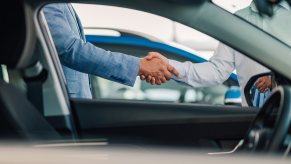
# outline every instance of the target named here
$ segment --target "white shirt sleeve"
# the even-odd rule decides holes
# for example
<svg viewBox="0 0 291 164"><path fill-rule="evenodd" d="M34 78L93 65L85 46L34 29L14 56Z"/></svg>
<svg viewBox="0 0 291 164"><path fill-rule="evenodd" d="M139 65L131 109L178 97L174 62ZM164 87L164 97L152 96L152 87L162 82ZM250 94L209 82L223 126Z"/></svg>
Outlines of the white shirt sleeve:
<svg viewBox="0 0 291 164"><path fill-rule="evenodd" d="M191 86L196 87L204 87L216 85L220 84L226 80L228 79L228 78L234 70L235 68L235 61L234 50L231 48L221 43L220 43L214 54L209 60L208 62L201 63L197 63L195 64L188 61L183 63L177 61L171 60L169 60L169 64L176 68L179 71L180 75L179 77L173 77L174 80L180 82L185 83Z"/></svg>

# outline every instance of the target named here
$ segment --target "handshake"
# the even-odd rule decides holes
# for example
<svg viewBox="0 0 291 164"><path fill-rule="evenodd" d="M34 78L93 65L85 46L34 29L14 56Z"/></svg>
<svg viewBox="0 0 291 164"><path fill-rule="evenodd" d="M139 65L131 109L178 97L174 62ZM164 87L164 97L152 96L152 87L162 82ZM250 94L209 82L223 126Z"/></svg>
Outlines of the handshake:
<svg viewBox="0 0 291 164"><path fill-rule="evenodd" d="M153 85L159 85L166 82L170 80L172 76L172 74L178 77L179 76L179 72L173 67L170 65L168 59L157 52L149 52L147 56L146 57L141 59L140 63L140 67L138 75L139 75L141 80L145 80L149 83Z"/></svg>

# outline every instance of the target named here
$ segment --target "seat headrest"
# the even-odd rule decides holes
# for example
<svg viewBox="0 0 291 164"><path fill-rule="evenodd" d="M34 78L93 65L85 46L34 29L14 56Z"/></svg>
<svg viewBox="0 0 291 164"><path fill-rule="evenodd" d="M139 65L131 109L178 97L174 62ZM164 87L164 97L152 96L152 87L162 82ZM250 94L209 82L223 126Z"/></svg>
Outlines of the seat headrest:
<svg viewBox="0 0 291 164"><path fill-rule="evenodd" d="M32 56L36 41L35 26L34 27L33 16L32 11L29 6L24 4L21 0L14 0L12 1L7 1L8 4L2 5L0 12L1 28L1 33L0 37L1 39L0 60L0 64L4 64L11 68L24 68L30 65L30 61ZM8 13L7 11L7 7L9 8Z"/></svg>

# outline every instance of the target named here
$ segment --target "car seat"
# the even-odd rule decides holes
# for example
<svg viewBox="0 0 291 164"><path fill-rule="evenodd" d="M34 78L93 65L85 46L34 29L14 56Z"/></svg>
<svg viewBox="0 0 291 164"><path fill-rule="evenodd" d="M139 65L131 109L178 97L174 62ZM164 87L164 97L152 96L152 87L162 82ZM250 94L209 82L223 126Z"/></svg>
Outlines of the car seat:
<svg viewBox="0 0 291 164"><path fill-rule="evenodd" d="M21 139L36 141L37 140L58 139L62 138L55 129L51 126L40 112L32 104L27 98L26 94L24 92L13 85L8 83L2 79L0 79L0 139L8 140ZM0 13L1 21L1 32L5 32L1 36L1 47L0 64L5 65L10 69L21 71L33 63L33 53L36 40L36 35L34 30L33 17L32 13L29 7L20 0L15 0L13 1L7 1L6 7L10 5L9 16L6 13ZM3 10L0 10L2 12L7 11Z"/></svg>

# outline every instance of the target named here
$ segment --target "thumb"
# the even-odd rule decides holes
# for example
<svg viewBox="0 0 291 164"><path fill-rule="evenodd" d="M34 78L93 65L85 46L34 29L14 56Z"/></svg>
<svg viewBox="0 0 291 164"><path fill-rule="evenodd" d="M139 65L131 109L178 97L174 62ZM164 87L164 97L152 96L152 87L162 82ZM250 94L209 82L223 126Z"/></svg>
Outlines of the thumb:
<svg viewBox="0 0 291 164"><path fill-rule="evenodd" d="M169 62L167 58L161 54L157 52L150 52L149 55L151 55L152 58L157 58L164 62L164 63L169 64Z"/></svg>
<svg viewBox="0 0 291 164"><path fill-rule="evenodd" d="M262 79L260 78L256 80L255 83L256 88L259 84L260 82L261 84Z"/></svg>
<svg viewBox="0 0 291 164"><path fill-rule="evenodd" d="M155 57L154 56L152 53L151 53L150 53L146 56L145 57L146 60L150 60Z"/></svg>
<svg viewBox="0 0 291 164"><path fill-rule="evenodd" d="M181 76L179 74L179 73L173 66L169 65L168 66L168 71L175 75L177 77Z"/></svg>

